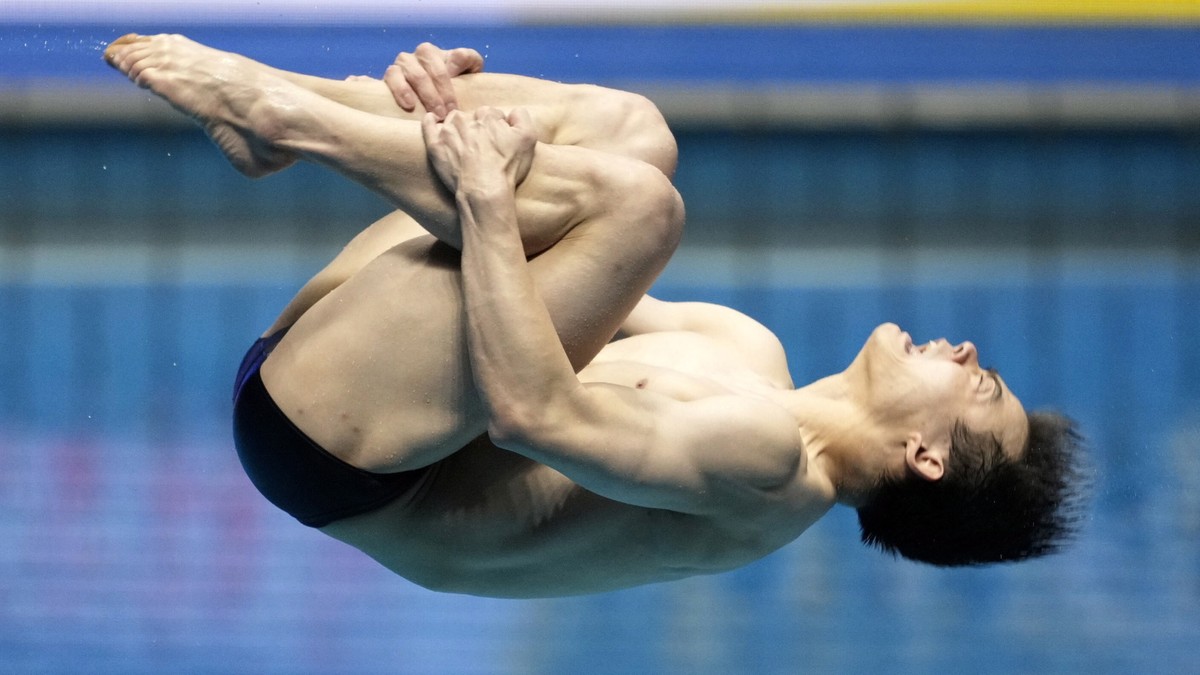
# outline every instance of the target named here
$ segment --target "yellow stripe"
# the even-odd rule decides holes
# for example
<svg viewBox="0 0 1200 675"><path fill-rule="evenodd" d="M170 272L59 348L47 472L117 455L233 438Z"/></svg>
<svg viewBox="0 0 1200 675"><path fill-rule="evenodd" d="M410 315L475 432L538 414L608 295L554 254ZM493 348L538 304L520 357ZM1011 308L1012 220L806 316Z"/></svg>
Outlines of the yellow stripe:
<svg viewBox="0 0 1200 675"><path fill-rule="evenodd" d="M889 23L921 22L974 23L1124 23L1189 24L1200 23L1200 0L946 0L941 2L929 1L855 3L808 6L796 4L786 7L768 7L740 14L747 20L770 21L884 22Z"/></svg>

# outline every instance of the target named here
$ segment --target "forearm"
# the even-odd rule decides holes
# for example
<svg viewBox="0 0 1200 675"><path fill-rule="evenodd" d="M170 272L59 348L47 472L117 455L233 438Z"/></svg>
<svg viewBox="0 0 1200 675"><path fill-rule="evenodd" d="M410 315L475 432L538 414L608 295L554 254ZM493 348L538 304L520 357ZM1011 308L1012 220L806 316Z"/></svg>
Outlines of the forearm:
<svg viewBox="0 0 1200 675"><path fill-rule="evenodd" d="M432 166L454 195L462 239L460 266L464 300L464 329L474 382L488 415L489 431L500 445L560 469L586 470L577 461L580 448L595 444L569 442L562 434L585 435L610 420L574 373L592 357L643 292L678 239L683 215L678 195L663 174L643 163L579 149L535 144L529 118L521 109L505 116L495 109L484 109L471 118L456 113L440 124L428 117L424 125ZM537 165L557 153L576 154L588 184L564 185L548 201L579 200L575 220L559 221L575 235L534 260L527 262L526 219L518 197L538 175ZM582 342L571 332L559 333L565 317L569 324L591 324L593 333ZM575 303L564 303L574 288ZM622 430L638 425L618 424Z"/></svg>
<svg viewBox="0 0 1200 675"><path fill-rule="evenodd" d="M581 383L533 275L551 295L569 277L546 273L543 256L529 263L522 245L516 185L527 162L549 146L533 147L527 120L520 111L503 120L493 111L482 111L469 126L455 115L441 127L426 126L435 169L454 193L463 239L461 266L466 340L473 380L488 417L488 432L496 444L561 472L588 490L623 502L659 508L681 508L705 491L705 478L688 456L687 434L669 433L693 425L679 402L628 387ZM651 249L674 246L683 215L678 196L663 175L641 162L603 162L595 169L596 189L602 192L575 227L582 233L563 245L575 254L556 248L545 255L581 268L596 280L620 278L621 268L633 265ZM580 310L596 322L614 309L581 302ZM606 244L629 249L620 259L585 249ZM627 300L636 300L644 289L640 284ZM510 122L508 130L496 122Z"/></svg>
<svg viewBox="0 0 1200 675"><path fill-rule="evenodd" d="M519 235L514 194L499 186L461 186L456 196L464 242L461 263L466 316L467 340L475 383L489 412L490 431L499 438L525 433L538 424L533 418L545 412L555 400L568 395L580 384L562 346L550 316L530 274Z"/></svg>
<svg viewBox="0 0 1200 675"><path fill-rule="evenodd" d="M672 467L664 472L665 456L650 457L657 440L657 401L629 400L641 393L624 387L594 388L581 385L561 345L547 308L539 295L517 239L516 214L510 191L460 189L457 197L464 236L462 267L468 351L475 383L488 414L488 434L496 445L559 471L587 489L615 500L657 508L680 508L679 491L695 493L694 482L680 479Z"/></svg>

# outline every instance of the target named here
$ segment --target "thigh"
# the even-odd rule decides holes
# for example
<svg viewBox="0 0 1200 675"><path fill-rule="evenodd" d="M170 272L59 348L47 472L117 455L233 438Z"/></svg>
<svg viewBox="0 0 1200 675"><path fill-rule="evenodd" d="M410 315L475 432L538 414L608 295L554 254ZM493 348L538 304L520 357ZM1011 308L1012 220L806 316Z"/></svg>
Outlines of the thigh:
<svg viewBox="0 0 1200 675"><path fill-rule="evenodd" d="M293 324L318 301L353 276L370 262L386 251L401 243L428 234L412 217L400 211L393 211L368 227L355 236L333 260L305 284L284 309L266 334L270 335Z"/></svg>
<svg viewBox="0 0 1200 675"><path fill-rule="evenodd" d="M459 252L426 236L406 241L380 255L314 305L296 323L263 367L263 381L284 413L318 444L347 462L371 471L409 471L439 461L485 432L488 420L474 385L465 340ZM673 251L674 243L632 215L627 219L617 214L573 227L563 239L530 262L528 266L567 352L577 370L587 364L611 337L649 287Z"/></svg>
<svg viewBox="0 0 1200 675"><path fill-rule="evenodd" d="M324 296L299 317L262 366L263 383L284 414L317 444L344 461L371 471L412 470L433 463L483 431L469 424L482 413L467 363L462 325L462 296L457 252L426 235L402 242L373 259L358 272Z"/></svg>

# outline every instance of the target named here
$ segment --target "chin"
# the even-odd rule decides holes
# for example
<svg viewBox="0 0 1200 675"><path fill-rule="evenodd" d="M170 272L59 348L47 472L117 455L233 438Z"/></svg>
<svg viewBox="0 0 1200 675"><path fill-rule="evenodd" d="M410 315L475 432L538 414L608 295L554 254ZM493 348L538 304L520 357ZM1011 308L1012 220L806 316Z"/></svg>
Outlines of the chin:
<svg viewBox="0 0 1200 675"><path fill-rule="evenodd" d="M911 336L900 328L897 324L888 322L879 325L872 332L863 348L862 353L874 355L876 353L894 358L900 358L906 356L912 352L913 346Z"/></svg>
<svg viewBox="0 0 1200 675"><path fill-rule="evenodd" d="M866 378L868 382L874 378L873 372L881 363L894 362L906 353L905 342L908 336L894 323L883 323L876 327L868 337L858 353L844 371L848 374L858 373Z"/></svg>
<svg viewBox="0 0 1200 675"><path fill-rule="evenodd" d="M860 351L846 369L845 373L859 382L866 392L872 391L879 382L895 382L901 373L907 372L912 363L910 358L914 348L911 337L896 324L888 322L877 326L870 334Z"/></svg>

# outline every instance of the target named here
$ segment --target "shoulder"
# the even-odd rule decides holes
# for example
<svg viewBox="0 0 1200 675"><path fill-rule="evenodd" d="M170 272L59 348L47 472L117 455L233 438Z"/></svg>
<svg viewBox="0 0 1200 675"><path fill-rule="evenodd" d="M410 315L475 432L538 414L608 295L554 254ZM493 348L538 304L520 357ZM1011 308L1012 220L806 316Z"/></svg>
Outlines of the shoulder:
<svg viewBox="0 0 1200 675"><path fill-rule="evenodd" d="M719 493L747 496L773 491L792 484L807 468L803 441L795 418L783 408L768 401L744 396L715 396L679 404L682 414L672 417L673 429L665 429L664 443L683 445L689 449L688 453L697 470L705 476L705 483Z"/></svg>
<svg viewBox="0 0 1200 675"><path fill-rule="evenodd" d="M793 540L825 514L835 504L835 492L824 476L809 465L805 446L795 417L779 406L741 397L715 397L684 404L694 416L694 423L683 436L692 447L705 490L689 513L704 519L761 554L775 549Z"/></svg>
<svg viewBox="0 0 1200 675"><path fill-rule="evenodd" d="M732 330L755 330L769 332L765 327L750 317L732 308L712 303L688 301L684 302L672 302L660 300L646 294L631 312L622 328L622 332L629 335L651 332L680 331L703 332L724 332Z"/></svg>
<svg viewBox="0 0 1200 675"><path fill-rule="evenodd" d="M778 381L779 386L790 387L792 383L788 374L785 350L780 340L771 330L755 319L733 308L705 302L665 302L645 295L622 327L620 335L624 337L645 333L683 331L697 334L732 348L741 355L747 366Z"/></svg>

